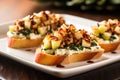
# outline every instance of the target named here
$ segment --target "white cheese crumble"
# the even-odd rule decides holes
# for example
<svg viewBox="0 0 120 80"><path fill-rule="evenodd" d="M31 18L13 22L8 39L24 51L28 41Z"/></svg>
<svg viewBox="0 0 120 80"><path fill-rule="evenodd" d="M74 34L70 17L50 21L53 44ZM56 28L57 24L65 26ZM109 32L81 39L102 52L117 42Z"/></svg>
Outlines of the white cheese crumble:
<svg viewBox="0 0 120 80"><path fill-rule="evenodd" d="M28 38L24 35L23 34L19 34L19 35L14 32L13 33L9 32L7 32L7 36L12 38L13 37L17 37L22 39L26 39ZM41 37L41 35L33 33L30 33L29 37L31 38L29 39L36 39Z"/></svg>
<svg viewBox="0 0 120 80"><path fill-rule="evenodd" d="M13 33L9 32L7 32L7 36L13 38L11 37L16 37L24 39L26 39L26 38L23 34L19 34L19 35L14 32Z"/></svg>
<svg viewBox="0 0 120 80"><path fill-rule="evenodd" d="M30 39L36 39L41 37L41 35L33 34L35 33L30 33Z"/></svg>
<svg viewBox="0 0 120 80"><path fill-rule="evenodd" d="M79 54L86 52L93 52L98 51L102 49L100 46L92 46L94 47L89 47L92 49L83 48L83 50L79 50L78 48L78 50L74 50L64 49L56 49L55 51L55 55L68 55L69 54L70 55L78 53ZM42 52L46 54L46 53L50 54L53 54L54 50L42 50Z"/></svg>
<svg viewBox="0 0 120 80"><path fill-rule="evenodd" d="M117 38L112 41L106 40L105 40L101 38L99 38L97 39L99 43L103 43L101 44L106 43L116 42L120 41L120 37L116 35L113 35Z"/></svg>

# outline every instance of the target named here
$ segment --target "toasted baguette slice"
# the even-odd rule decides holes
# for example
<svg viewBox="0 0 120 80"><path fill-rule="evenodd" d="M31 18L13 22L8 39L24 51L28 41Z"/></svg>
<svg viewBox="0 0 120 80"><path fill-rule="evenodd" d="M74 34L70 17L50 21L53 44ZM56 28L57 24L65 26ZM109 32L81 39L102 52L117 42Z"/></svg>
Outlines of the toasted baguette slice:
<svg viewBox="0 0 120 80"><path fill-rule="evenodd" d="M10 25L9 27L9 31L7 33L8 38L9 36L8 42L8 46L12 48L23 48L36 47L41 44L42 38L40 37L45 37L46 34L55 30L59 27L64 23L65 23L65 21L61 15L54 13L49 12L51 11L42 11L38 13L34 13L33 15L29 15L21 19L15 21L14 24Z"/></svg>
<svg viewBox="0 0 120 80"><path fill-rule="evenodd" d="M105 51L106 52L112 51L116 49L117 49L118 45L119 47L120 41L120 24L119 26L120 21L117 19L107 19L109 20L105 20L98 23L97 24L96 26L92 26L92 33L94 36L93 35L94 38Z"/></svg>
<svg viewBox="0 0 120 80"><path fill-rule="evenodd" d="M43 39L44 38L31 39L27 39L13 38L9 38L8 36L8 47L13 48L26 48L35 47L40 45Z"/></svg>
<svg viewBox="0 0 120 80"><path fill-rule="evenodd" d="M96 42L94 39L93 41L89 34L84 30L76 30L76 28L71 24L70 26L66 26L64 23L55 33L51 34L47 34L44 39L43 41L43 45L39 47L36 51L35 62L38 63L46 65L51 65L64 64L62 65L66 64L70 64L70 63L82 61L92 59L99 58L102 54L104 51Z"/></svg>
<svg viewBox="0 0 120 80"><path fill-rule="evenodd" d="M86 60L95 59L99 58L103 53L104 51L102 48L101 50L92 52L90 51L81 53L77 53L70 55L67 56L61 63L62 65L69 64L74 62L78 62Z"/></svg>
<svg viewBox="0 0 120 80"><path fill-rule="evenodd" d="M120 42L118 41L119 42L114 42L107 44L109 43L104 44L106 43L102 43L98 44L104 49L104 52L107 52L112 51L116 49L117 49L118 45L119 47Z"/></svg>
<svg viewBox="0 0 120 80"><path fill-rule="evenodd" d="M35 58L34 58L36 63L47 65L55 65L60 64L62 60L65 60L63 59L67 56L65 55L56 55L46 54L48 53L44 54L46 53L42 53L41 54L40 49L39 47L36 51Z"/></svg>
<svg viewBox="0 0 120 80"><path fill-rule="evenodd" d="M98 51L90 52L90 51L82 53L77 53L70 55L53 55L45 53L41 53L40 49L39 47L36 51L35 58L34 58L36 63L47 65L55 65L60 64L64 65L69 64L74 62L78 62L86 60L95 59L99 58L99 56L100 58L103 53L105 51L102 49Z"/></svg>

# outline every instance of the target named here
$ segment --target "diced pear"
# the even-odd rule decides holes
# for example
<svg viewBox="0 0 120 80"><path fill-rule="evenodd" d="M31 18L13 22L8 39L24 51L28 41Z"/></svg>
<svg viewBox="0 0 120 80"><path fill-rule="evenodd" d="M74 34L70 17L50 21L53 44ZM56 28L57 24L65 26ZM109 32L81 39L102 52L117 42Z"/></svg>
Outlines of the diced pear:
<svg viewBox="0 0 120 80"><path fill-rule="evenodd" d="M34 22L36 22L38 24L41 22L39 17L38 16L34 16Z"/></svg>
<svg viewBox="0 0 120 80"><path fill-rule="evenodd" d="M51 47L51 42L48 40L46 40L43 46L44 49L50 49Z"/></svg>
<svg viewBox="0 0 120 80"><path fill-rule="evenodd" d="M99 36L99 31L97 27L92 27L92 31L93 35L98 36Z"/></svg>
<svg viewBox="0 0 120 80"><path fill-rule="evenodd" d="M9 30L10 32L14 32L15 31L15 27L16 26L13 25L9 26Z"/></svg>
<svg viewBox="0 0 120 80"><path fill-rule="evenodd" d="M65 31L67 30L67 26L64 24L60 27Z"/></svg>
<svg viewBox="0 0 120 80"><path fill-rule="evenodd" d="M78 32L75 32L75 38L78 39L82 38L83 37L80 31L76 31Z"/></svg>
<svg viewBox="0 0 120 80"><path fill-rule="evenodd" d="M69 27L69 30L73 32L77 31L76 30L75 26L71 24Z"/></svg>
<svg viewBox="0 0 120 80"><path fill-rule="evenodd" d="M54 50L58 48L59 48L60 44L61 44L61 40L57 40L53 39L51 42L52 46L53 51Z"/></svg>
<svg viewBox="0 0 120 80"><path fill-rule="evenodd" d="M30 20L26 21L25 20L24 24L26 28L30 29L31 24Z"/></svg>
<svg viewBox="0 0 120 80"><path fill-rule="evenodd" d="M120 34L120 27L118 26L117 26L114 31L119 34Z"/></svg>
<svg viewBox="0 0 120 80"><path fill-rule="evenodd" d="M47 27L38 27L38 33L42 35L45 35L47 32Z"/></svg>
<svg viewBox="0 0 120 80"><path fill-rule="evenodd" d="M30 15L26 16L24 19L23 17L25 28L26 28L30 29L31 25Z"/></svg>
<svg viewBox="0 0 120 80"><path fill-rule="evenodd" d="M46 35L46 36L43 41L43 45L44 49L50 49L51 47L51 35L50 34Z"/></svg>
<svg viewBox="0 0 120 80"><path fill-rule="evenodd" d="M108 28L102 25L98 27L98 29L100 33L104 33L107 29Z"/></svg>
<svg viewBox="0 0 120 80"><path fill-rule="evenodd" d="M26 21L30 20L30 15L29 15L25 17L24 16L23 20Z"/></svg>
<svg viewBox="0 0 120 80"><path fill-rule="evenodd" d="M90 42L83 39L82 40L82 46L89 47L91 46L91 43Z"/></svg>
<svg viewBox="0 0 120 80"><path fill-rule="evenodd" d="M62 35L63 36L65 36L67 32L65 31L61 28L59 28L58 31L58 33Z"/></svg>
<svg viewBox="0 0 120 80"><path fill-rule="evenodd" d="M104 33L103 33L102 37L104 38L102 39L109 40L110 39L111 33L106 32Z"/></svg>
<svg viewBox="0 0 120 80"><path fill-rule="evenodd" d="M54 33L54 37L55 36L62 40L62 34L61 34L57 31L55 31Z"/></svg>

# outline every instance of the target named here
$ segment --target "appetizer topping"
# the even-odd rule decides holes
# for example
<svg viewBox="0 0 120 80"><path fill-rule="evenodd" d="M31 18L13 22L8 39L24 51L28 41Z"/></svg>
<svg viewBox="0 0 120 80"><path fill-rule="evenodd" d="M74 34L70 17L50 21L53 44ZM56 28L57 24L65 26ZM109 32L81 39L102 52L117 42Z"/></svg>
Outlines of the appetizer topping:
<svg viewBox="0 0 120 80"><path fill-rule="evenodd" d="M65 23L65 21L62 16L61 16L58 14L52 13L49 11L42 11L38 13L35 13L31 16L29 15L22 19L16 21L13 25L9 26L9 32L14 33L18 33L18 37L20 33L21 34L28 38L29 39L30 34L33 33L37 35L39 35L44 36L46 33L51 32L55 30L63 24Z"/></svg>
<svg viewBox="0 0 120 80"><path fill-rule="evenodd" d="M98 49L100 48L98 44L93 40L92 39L88 33L86 32L88 31L82 30L78 30L72 25L67 25L63 24L59 29L58 27L58 30L52 33L47 34L44 39L43 42L43 46L41 47L41 51L44 53L54 54L58 54L60 55L68 53L72 54L73 53L79 53L76 51L85 51L86 49L91 50L91 49L93 50ZM62 54L59 54L60 53Z"/></svg>
<svg viewBox="0 0 120 80"><path fill-rule="evenodd" d="M111 20L113 19L108 19L107 21L105 20L99 23L98 23L97 27L95 26L96 27L92 27L92 31L93 35L94 35L99 38L104 40L104 41L108 40L109 41L113 41L117 39L119 42L120 37L119 39L120 33L120 23L117 19Z"/></svg>

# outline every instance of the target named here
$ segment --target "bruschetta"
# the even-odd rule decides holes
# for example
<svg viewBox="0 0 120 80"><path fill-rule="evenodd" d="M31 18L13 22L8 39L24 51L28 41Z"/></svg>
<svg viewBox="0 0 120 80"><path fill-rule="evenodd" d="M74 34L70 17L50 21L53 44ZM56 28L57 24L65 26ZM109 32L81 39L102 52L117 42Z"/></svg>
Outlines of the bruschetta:
<svg viewBox="0 0 120 80"><path fill-rule="evenodd" d="M120 43L120 22L116 19L111 20L113 19L107 19L109 20L105 20L98 23L97 26L93 26L92 29L92 33L94 38L104 50L106 52L112 51L116 49L118 47Z"/></svg>
<svg viewBox="0 0 120 80"><path fill-rule="evenodd" d="M67 25L63 24L60 28L57 29L59 30L52 32L54 33L48 34L46 35L43 41L43 44L39 47L37 49L35 54L35 58L34 58L36 63L47 65L53 65L62 64L62 65L66 64L70 64L70 63L82 61L91 59L95 59L100 57L104 51L96 42L97 41L93 40L92 39L88 33L86 32L88 31L82 30L78 30L74 27L76 26L71 25Z"/></svg>
<svg viewBox="0 0 120 80"><path fill-rule="evenodd" d="M25 17L25 18L18 20L12 25L9 26L9 31L7 32L8 40L8 47L13 48L22 48L35 47L40 45L43 39L46 34L51 32L53 31L59 27L64 23L65 23L65 21L62 16L58 14L52 13L49 11L42 11L38 13L34 13L34 14L30 16L30 15Z"/></svg>

